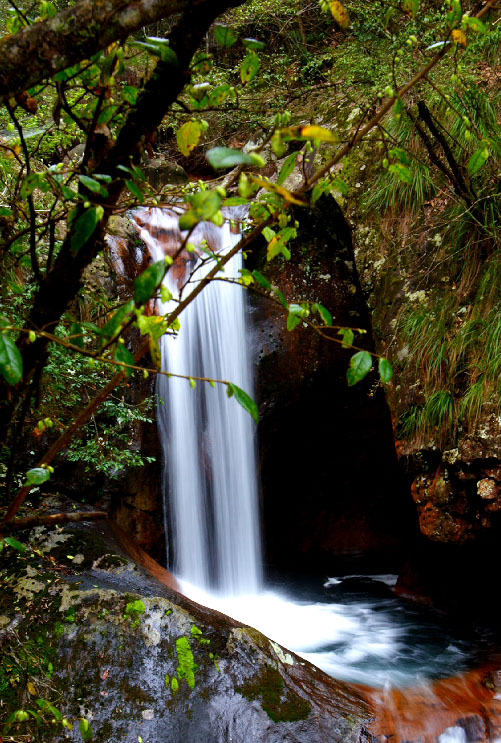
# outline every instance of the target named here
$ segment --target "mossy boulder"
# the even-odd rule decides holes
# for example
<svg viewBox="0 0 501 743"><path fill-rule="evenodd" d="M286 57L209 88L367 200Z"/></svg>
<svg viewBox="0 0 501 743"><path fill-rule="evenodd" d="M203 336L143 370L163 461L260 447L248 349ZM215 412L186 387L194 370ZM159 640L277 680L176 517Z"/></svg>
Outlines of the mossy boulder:
<svg viewBox="0 0 501 743"><path fill-rule="evenodd" d="M367 705L355 689L336 681L255 631L221 614L198 605L163 585L121 552L108 525L82 524L52 530L37 528L19 538L28 547L23 553L5 548L1 573L0 638L3 653L0 668L2 699L1 721L4 725L17 710L28 711L28 720L12 722L9 735L30 735L33 741L53 742L83 739L78 726L82 717L89 721L95 743L135 743L139 740L161 743L222 743L230 740L234 743L277 743L288 741L309 743L358 741L370 714Z"/></svg>

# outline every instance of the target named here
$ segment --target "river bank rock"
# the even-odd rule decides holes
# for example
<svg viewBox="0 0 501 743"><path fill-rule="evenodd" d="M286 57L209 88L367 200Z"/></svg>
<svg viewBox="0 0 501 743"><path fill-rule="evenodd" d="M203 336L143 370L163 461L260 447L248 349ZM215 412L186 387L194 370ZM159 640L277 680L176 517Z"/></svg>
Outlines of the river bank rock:
<svg viewBox="0 0 501 743"><path fill-rule="evenodd" d="M80 739L79 719L88 719L95 743L201 743L283 743L357 743L370 716L369 706L352 687L334 680L254 630L219 613L196 604L159 582L124 554L106 523L84 523L50 530L40 526L18 537L28 548L20 553L7 546L2 559L1 577L3 586L0 601L0 641L3 650L0 671L3 704L0 715L5 724L16 710L38 710L39 721L29 713L26 721L11 722L9 735L30 735L30 740L48 743ZM61 714L74 726L72 730L57 721Z"/></svg>

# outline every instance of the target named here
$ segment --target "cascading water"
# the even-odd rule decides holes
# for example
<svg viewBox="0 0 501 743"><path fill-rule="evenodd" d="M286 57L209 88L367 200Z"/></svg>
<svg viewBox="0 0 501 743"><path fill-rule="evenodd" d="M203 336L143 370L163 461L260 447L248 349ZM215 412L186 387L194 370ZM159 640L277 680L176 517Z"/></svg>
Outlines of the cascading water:
<svg viewBox="0 0 501 743"><path fill-rule="evenodd" d="M382 595L384 584L391 586L397 576L373 576L371 581L357 577L330 580L289 597L283 592L262 587L254 423L250 417L233 399L228 399L224 385L199 382L194 390L188 379L160 376L158 384L158 422L164 452L166 533L170 535L171 564L187 596L252 625L336 677L381 688L384 710L392 706L391 687L415 687L418 699L425 698L434 707L436 696L428 680L467 669L472 645L482 645L472 635L458 636L420 609L407 606L390 592ZM245 327L245 292L229 282L212 281L181 315L181 332L162 338L162 368L171 374L231 381L252 394L251 365ZM171 305L160 308L164 314L203 277L213 264L203 262L205 239L213 253L228 251L240 238L227 223L221 229L202 223L189 238L198 247L193 253L183 249L168 274L168 285L174 297ZM151 209L136 215L136 223L155 260L178 253L185 236L179 230L177 213L172 210ZM465 743L464 729L454 726L454 707L430 724L437 732L422 740ZM236 256L225 266L224 278L238 278L242 260Z"/></svg>
<svg viewBox="0 0 501 743"><path fill-rule="evenodd" d="M179 578L197 587L225 595L256 594L261 586L261 565L254 423L246 411L226 395L226 385L199 383L194 390L187 380L159 375L158 384L159 405L158 421L164 453L164 481L166 525L171 538L172 566ZM161 340L162 368L174 374L230 381L252 394L251 362L246 337L245 298L241 288L224 281L212 281L182 315L182 332L175 336L166 334ZM179 233L176 213L151 209L148 228L141 231L157 260L162 258L166 250L181 243L184 236ZM241 238L238 231L232 232L228 221L220 230L206 223L190 234L190 243L200 245L204 239L214 252L226 252ZM174 296L178 296L191 267L193 286L204 277L214 263L196 265L197 253L188 253L184 258L185 273L172 271L167 274L167 284ZM242 259L239 253L227 263L224 275L225 279L239 279Z"/></svg>

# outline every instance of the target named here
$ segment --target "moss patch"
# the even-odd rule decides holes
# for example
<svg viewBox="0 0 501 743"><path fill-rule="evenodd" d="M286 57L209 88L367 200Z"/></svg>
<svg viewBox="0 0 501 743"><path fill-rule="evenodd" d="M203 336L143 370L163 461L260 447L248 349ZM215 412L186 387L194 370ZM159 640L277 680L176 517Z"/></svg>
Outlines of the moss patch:
<svg viewBox="0 0 501 743"><path fill-rule="evenodd" d="M236 689L242 696L250 700L256 700L260 701L262 708L274 722L294 722L300 720L307 719L311 711L311 706L309 702L285 687L282 677L278 671L267 664L262 671L250 681L243 686Z"/></svg>

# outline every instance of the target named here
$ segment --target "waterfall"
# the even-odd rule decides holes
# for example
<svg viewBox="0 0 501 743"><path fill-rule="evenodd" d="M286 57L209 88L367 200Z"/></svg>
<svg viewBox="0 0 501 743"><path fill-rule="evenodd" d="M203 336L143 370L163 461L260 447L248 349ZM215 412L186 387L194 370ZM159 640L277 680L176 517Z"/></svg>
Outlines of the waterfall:
<svg viewBox="0 0 501 743"><path fill-rule="evenodd" d="M255 425L250 416L234 399L227 398L226 385L198 382L194 389L188 380L159 375L157 389L159 399L158 422L164 457L164 509L170 544L170 564L177 577L197 587L223 595L234 596L258 592L261 584L261 557L256 466ZM171 373L230 381L252 394L251 360L246 332L245 292L239 287L223 281L212 281L180 316L181 328L177 335L167 334L161 339L162 369ZM191 277L183 296L213 267L214 261L202 262L204 239L214 252L226 252L240 240L227 221L221 229L206 223L199 226L190 236L190 242L199 247L193 252L183 251L165 279L172 293L178 297L187 279ZM175 252L186 235L179 232L177 215L171 210L151 209L148 216L137 221L142 238L147 242L156 260ZM229 260L221 277L239 279L243 259L238 255ZM170 309L162 306L162 315Z"/></svg>

